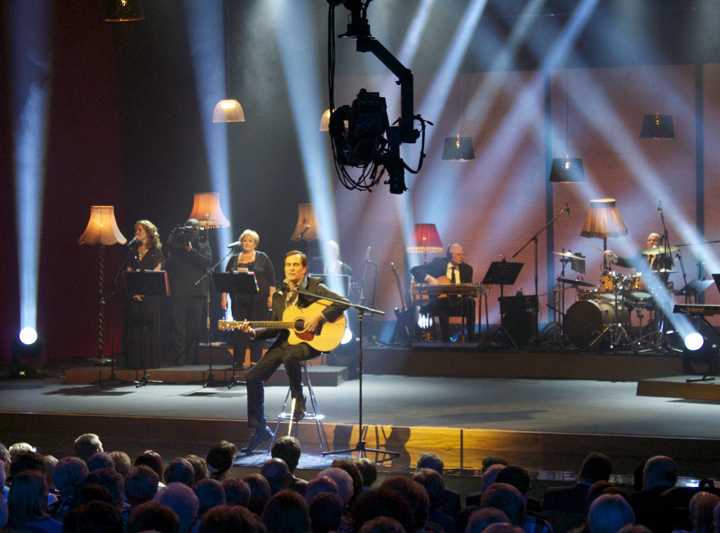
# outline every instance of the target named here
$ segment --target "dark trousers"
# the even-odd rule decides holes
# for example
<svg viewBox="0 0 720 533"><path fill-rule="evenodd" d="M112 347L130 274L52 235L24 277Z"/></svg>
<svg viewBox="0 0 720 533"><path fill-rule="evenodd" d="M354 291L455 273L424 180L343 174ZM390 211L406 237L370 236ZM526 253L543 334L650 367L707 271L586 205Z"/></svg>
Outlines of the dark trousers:
<svg viewBox="0 0 720 533"><path fill-rule="evenodd" d="M261 429L267 426L267 422L264 411L264 383L277 369L281 364L285 364L285 369L289 380L292 397L302 402L303 396L303 390L301 370L301 363L319 356L320 352L304 343L292 345L284 341L273 346L247 374L245 378L247 390L248 418L248 423L250 427Z"/></svg>
<svg viewBox="0 0 720 533"><path fill-rule="evenodd" d="M442 339L444 343L450 342L449 327L449 318L452 316L464 316L467 334L467 342L473 342L475 325L475 300L471 298L462 298L454 296L443 298L439 298L433 303L427 305L421 311L438 317Z"/></svg>
<svg viewBox="0 0 720 533"><path fill-rule="evenodd" d="M199 364L199 345L201 334L203 313L207 297L201 295L197 296L187 296L179 295L170 297L172 317L170 349L171 355L171 363L176 365L185 364Z"/></svg>
<svg viewBox="0 0 720 533"><path fill-rule="evenodd" d="M240 298L236 297L232 304L232 310L233 320L238 321L268 321L269 313L267 306L267 296L252 295L254 296ZM243 365L246 351L249 347L251 357L250 359L252 363L257 363L262 358L263 343L259 342L255 343L250 340L248 334L236 329L233 339L233 355L235 364Z"/></svg>

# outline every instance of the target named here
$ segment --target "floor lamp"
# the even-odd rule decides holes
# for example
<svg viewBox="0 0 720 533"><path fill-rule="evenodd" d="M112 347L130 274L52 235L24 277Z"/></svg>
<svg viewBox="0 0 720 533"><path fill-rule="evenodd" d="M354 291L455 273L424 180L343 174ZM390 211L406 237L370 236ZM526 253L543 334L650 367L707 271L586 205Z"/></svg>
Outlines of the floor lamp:
<svg viewBox="0 0 720 533"><path fill-rule="evenodd" d="M586 237L603 238L603 252L607 251L607 237L620 237L628 234L628 230L624 223L620 214L615 204L615 199L601 199L599 200L591 200L591 208L589 212L583 228L581 232L581 236ZM607 260L603 254L603 265L604 271L607 267Z"/></svg>
<svg viewBox="0 0 720 533"><path fill-rule="evenodd" d="M427 253L441 253L443 249L441 240L435 224L415 224L410 240L406 249L407 253L422 253L424 257L424 263L427 263Z"/></svg>
<svg viewBox="0 0 720 533"><path fill-rule="evenodd" d="M78 244L98 245L99 267L99 290L98 313L98 358L102 359L104 355L104 311L105 303L104 286L105 274L104 247L118 243L125 244L127 240L120 231L115 219L113 206L92 206L90 219L84 232L78 240ZM114 367L114 357L111 357L111 374L105 382L115 380Z"/></svg>

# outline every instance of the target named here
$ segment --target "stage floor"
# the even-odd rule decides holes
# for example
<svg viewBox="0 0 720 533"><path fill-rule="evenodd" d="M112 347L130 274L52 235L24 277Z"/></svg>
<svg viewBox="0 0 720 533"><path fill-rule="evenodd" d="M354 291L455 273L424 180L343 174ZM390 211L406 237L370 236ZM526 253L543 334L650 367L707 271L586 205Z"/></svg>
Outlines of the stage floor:
<svg viewBox="0 0 720 533"><path fill-rule="evenodd" d="M715 477L716 460L720 453L720 426L714 422L720 409L718 402L637 396L638 382L530 379L413 377L393 375L364 375L362 419L367 447L397 450L401 456L387 467L395 471L411 471L420 452L433 451L445 459L447 469L463 475L475 475L484 457L497 454L532 471L535 479L563 479L576 471L585 454L602 450L614 459L614 473L630 478L636 465L655 454L668 454L679 462L681 475L687 478ZM72 454L72 440L84 432L99 433L107 451L121 449L132 456L150 447L167 459L192 453L204 456L212 442L226 438L241 447L252 434L246 424L246 394L243 386L206 388L199 385L112 386L102 389L93 385L67 385L62 377L33 380L1 380L0 390L0 440L7 445L20 441L32 442L42 452L62 456ZM315 387L331 450L353 448L359 439L359 380L352 380L333 387ZM299 426L304 455L321 457L315 422L303 421ZM286 386L267 386L266 411L270 418L280 412L287 390ZM268 457L261 455L238 461L243 465L260 464ZM316 461L307 468L322 467L334 457L329 456L326 461Z"/></svg>

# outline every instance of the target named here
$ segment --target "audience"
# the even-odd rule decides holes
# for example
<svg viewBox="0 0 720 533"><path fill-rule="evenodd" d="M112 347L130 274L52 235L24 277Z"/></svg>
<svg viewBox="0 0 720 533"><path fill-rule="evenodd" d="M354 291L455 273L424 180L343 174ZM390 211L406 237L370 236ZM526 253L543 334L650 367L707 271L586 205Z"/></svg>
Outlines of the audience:
<svg viewBox="0 0 720 533"><path fill-rule="evenodd" d="M295 438L291 436L282 436L276 440L271 450L271 457L283 460L286 464L289 470L291 477L289 484L289 488L299 493L304 496L307 485L307 481L298 478L294 476L295 471L299 463L301 452L300 442Z"/></svg>
<svg viewBox="0 0 720 533"><path fill-rule="evenodd" d="M166 485L173 482L180 482L192 488L195 484L195 471L190 462L182 458L175 458L164 471L164 481Z"/></svg>
<svg viewBox="0 0 720 533"><path fill-rule="evenodd" d="M586 513L585 498L590 486L599 481L608 481L612 470L612 463L608 456L594 451L584 459L581 469L578 482L573 487L549 487L544 494L542 507L544 511L558 511L583 515Z"/></svg>
<svg viewBox="0 0 720 533"><path fill-rule="evenodd" d="M249 503L250 495L250 486L244 481L237 478L227 478L223 480L222 485L225 495L226 504L230 506L236 505L247 508Z"/></svg>
<svg viewBox="0 0 720 533"><path fill-rule="evenodd" d="M310 521L307 503L301 495L296 492L288 490L282 490L273 496L266 505L262 516L262 520L266 528L268 533L308 533L310 530Z"/></svg>
<svg viewBox="0 0 720 533"><path fill-rule="evenodd" d="M74 451L75 455L84 461L86 461L96 453L103 452L102 444L98 436L94 434L84 434L77 438L74 443Z"/></svg>
<svg viewBox="0 0 720 533"><path fill-rule="evenodd" d="M265 506L270 498L271 496L271 490L268 481L260 474L250 474L243 479L248 485L250 489L250 495L248 503L248 509L255 514L259 516L262 516Z"/></svg>
<svg viewBox="0 0 720 533"><path fill-rule="evenodd" d="M7 500L8 516L7 528L20 531L41 531L53 533L62 531L62 523L51 518L46 511L47 491L44 476L36 471L25 471L14 475Z"/></svg>
<svg viewBox="0 0 720 533"><path fill-rule="evenodd" d="M210 473L210 478L220 481L224 478L232 467L237 453L237 447L232 443L226 440L216 441L209 451L206 458L207 467Z"/></svg>
<svg viewBox="0 0 720 533"><path fill-rule="evenodd" d="M535 495L544 494L542 514L534 512L529 472L496 456L483 460L482 493L468 495L469 506L451 515L446 510L459 507L460 495L446 487L443 461L436 454L421 453L412 476L405 474L388 477L377 488L378 468L369 458L352 459L338 458L308 482L294 476L301 456L300 443L293 437L280 437L271 450L272 458L242 480L230 475L237 447L227 440L216 441L204 459L192 454L163 465L162 457L151 449L141 453L130 468L130 459L123 451L105 453L97 435L87 434L75 439L74 456L60 459L39 454L29 443L17 443L7 449L0 443L0 484L8 500L0 499L0 530L27 532L129 533L148 531L181 533L238 531L250 533L403 533L672 533L720 533L720 499L711 480L704 479L698 489L678 483L678 467L670 457L656 455L643 464L640 489L632 494L609 481L612 463L606 455L595 452L584 458L576 485L535 489ZM49 487L56 491L57 502L49 497Z"/></svg>
<svg viewBox="0 0 720 533"><path fill-rule="evenodd" d="M343 513L343 507L342 502L339 497L335 494L324 492L314 497L309 505L309 511L312 533L328 533L332 531L337 531L341 524Z"/></svg>
<svg viewBox="0 0 720 533"><path fill-rule="evenodd" d="M179 518L178 533L190 533L192 530L198 517L199 503L198 499L192 489L181 483L174 482L169 484L162 490L157 493L152 501L159 504L170 508Z"/></svg>
<svg viewBox="0 0 720 533"><path fill-rule="evenodd" d="M626 525L631 525L635 524L635 515L630 505L625 498L617 494L603 494L592 503L588 516L588 525L591 533L615 533L621 528Z"/></svg>

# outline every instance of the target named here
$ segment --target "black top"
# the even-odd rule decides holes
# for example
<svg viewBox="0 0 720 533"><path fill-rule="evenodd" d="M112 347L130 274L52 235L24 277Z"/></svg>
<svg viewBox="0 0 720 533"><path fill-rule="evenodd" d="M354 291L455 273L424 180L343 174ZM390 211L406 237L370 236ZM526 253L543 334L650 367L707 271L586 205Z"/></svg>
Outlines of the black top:
<svg viewBox="0 0 720 533"><path fill-rule="evenodd" d="M202 282L196 285L197 281L205 274L212 261L212 251L209 244L201 242L192 242L192 248L189 252L185 247L171 247L168 252L167 267L171 289L171 295L176 296L203 296L207 294L209 278L205 278Z"/></svg>
<svg viewBox="0 0 720 533"><path fill-rule="evenodd" d="M131 270L155 270L155 269L159 263L162 271L165 262L163 254L159 248L152 246L148 250L141 260L139 253L139 248L135 248L133 251L128 264Z"/></svg>
<svg viewBox="0 0 720 533"><path fill-rule="evenodd" d="M255 250L256 256L254 263L242 263L242 268L247 268L249 272L254 272L257 280L259 289L258 296L267 298L270 294L270 287L276 287L275 271L269 258L265 253ZM238 267L238 261L239 253L231 257L226 267L226 272L230 272L235 271ZM242 298L242 295L237 296Z"/></svg>

